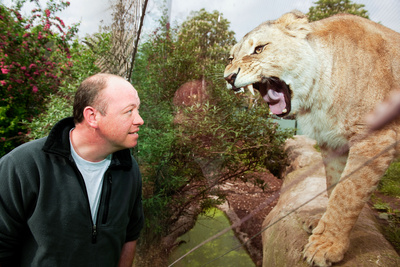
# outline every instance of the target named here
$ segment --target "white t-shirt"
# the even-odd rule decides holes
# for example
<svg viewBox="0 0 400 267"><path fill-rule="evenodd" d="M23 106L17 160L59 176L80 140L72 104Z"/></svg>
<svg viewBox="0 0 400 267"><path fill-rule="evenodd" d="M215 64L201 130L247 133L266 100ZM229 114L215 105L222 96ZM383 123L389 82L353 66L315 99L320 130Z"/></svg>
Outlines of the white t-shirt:
<svg viewBox="0 0 400 267"><path fill-rule="evenodd" d="M94 224L96 221L98 208L101 194L104 175L109 166L111 162L111 155L102 161L98 162L91 162L84 159L79 156L75 151L70 140L71 153L74 160L77 166L83 177L85 183L89 201L91 212L92 217Z"/></svg>

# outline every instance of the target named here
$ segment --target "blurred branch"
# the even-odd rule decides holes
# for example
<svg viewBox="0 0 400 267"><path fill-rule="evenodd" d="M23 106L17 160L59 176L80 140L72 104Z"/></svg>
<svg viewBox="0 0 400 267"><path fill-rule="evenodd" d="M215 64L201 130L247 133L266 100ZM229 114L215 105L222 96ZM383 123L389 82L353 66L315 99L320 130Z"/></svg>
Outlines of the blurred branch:
<svg viewBox="0 0 400 267"><path fill-rule="evenodd" d="M128 81L132 80L131 79L131 76L133 71L134 63L138 47L138 45L140 38L142 28L145 14L147 7L148 0L145 0L143 7L139 28L134 47L134 51L132 54L131 65L128 74Z"/></svg>

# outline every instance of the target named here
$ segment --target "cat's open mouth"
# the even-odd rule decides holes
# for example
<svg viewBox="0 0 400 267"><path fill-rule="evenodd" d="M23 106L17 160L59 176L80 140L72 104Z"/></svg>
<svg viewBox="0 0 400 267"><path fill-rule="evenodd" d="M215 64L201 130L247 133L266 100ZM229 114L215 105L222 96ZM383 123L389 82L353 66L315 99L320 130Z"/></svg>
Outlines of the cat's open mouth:
<svg viewBox="0 0 400 267"><path fill-rule="evenodd" d="M276 77L270 77L272 78L264 79L263 81L248 85L244 87L250 90L254 94L253 88L258 90L263 98L268 104L271 112L276 115L282 117L289 114L291 110L291 91L289 87L285 82L280 79Z"/></svg>

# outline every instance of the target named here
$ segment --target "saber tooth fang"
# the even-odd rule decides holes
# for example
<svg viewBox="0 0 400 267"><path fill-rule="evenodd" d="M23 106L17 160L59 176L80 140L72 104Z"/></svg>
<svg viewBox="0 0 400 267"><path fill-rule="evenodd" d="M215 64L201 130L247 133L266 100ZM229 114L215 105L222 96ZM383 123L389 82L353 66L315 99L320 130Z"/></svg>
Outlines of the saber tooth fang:
<svg viewBox="0 0 400 267"><path fill-rule="evenodd" d="M252 94L254 96L255 96L254 89L252 84L248 85L247 87Z"/></svg>

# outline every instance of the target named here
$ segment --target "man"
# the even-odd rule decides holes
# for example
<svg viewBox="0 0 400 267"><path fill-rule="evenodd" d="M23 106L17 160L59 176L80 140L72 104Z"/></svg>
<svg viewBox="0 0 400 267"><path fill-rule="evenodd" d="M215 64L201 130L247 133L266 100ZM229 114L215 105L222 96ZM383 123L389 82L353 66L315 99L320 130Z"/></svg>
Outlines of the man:
<svg viewBox="0 0 400 267"><path fill-rule="evenodd" d="M137 144L139 127L144 123L138 111L140 102L137 92L130 83L120 77L108 74L96 74L83 81L76 92L73 110L73 118L66 118L57 123L46 138L39 139L22 145L0 159L0 266L108 266L132 266L136 243L144 223L141 195L142 183L139 169L129 150Z"/></svg>

